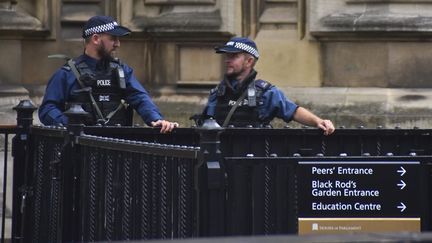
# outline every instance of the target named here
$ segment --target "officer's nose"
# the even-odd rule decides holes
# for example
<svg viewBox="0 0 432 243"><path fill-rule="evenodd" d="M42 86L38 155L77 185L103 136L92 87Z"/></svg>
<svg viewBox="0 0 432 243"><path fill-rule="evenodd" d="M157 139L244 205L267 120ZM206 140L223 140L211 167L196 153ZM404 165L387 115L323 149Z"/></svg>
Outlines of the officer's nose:
<svg viewBox="0 0 432 243"><path fill-rule="evenodd" d="M120 47L120 39L117 37L116 37L114 42L114 46L116 47Z"/></svg>

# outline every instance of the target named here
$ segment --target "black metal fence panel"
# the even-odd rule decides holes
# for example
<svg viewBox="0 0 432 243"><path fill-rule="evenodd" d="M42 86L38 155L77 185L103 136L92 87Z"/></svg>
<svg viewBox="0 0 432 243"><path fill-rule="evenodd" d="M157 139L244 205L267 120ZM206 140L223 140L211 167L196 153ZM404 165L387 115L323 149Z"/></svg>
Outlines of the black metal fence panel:
<svg viewBox="0 0 432 243"><path fill-rule="evenodd" d="M13 162L8 160L10 151L9 148L9 135L16 133L16 126L15 125L11 126L0 126L0 136L3 141L3 145L0 149L4 154L3 159L3 163L2 167L3 169L2 174L3 178L2 183L2 199L1 222L1 239L5 239L6 233L6 222L7 212L7 197L8 191L11 187L10 183L8 183L8 179L10 178L13 171L8 171L9 164Z"/></svg>
<svg viewBox="0 0 432 243"><path fill-rule="evenodd" d="M432 129L338 129L332 136L324 136L319 129L223 128L214 127L178 128L170 134L160 134L157 128L127 127L85 127L77 122L65 127L31 127L27 117L17 134L20 142L14 143L15 151L25 151L23 156L18 152L14 153L16 167L14 171L16 178L23 178L14 185L14 215L13 238L18 241L50 242L135 240L142 239L166 239L205 236L240 235L259 235L297 233L299 228L298 221L301 205L299 196L306 186L299 183L299 163L306 160L321 161L362 159L367 160L396 160L401 157L418 159L421 163L420 183L422 192L419 204L421 208L421 230L430 230L432 217L430 208L431 196L430 180L432 176Z"/></svg>
<svg viewBox="0 0 432 243"><path fill-rule="evenodd" d="M118 139L112 139L83 135L79 137L72 137L64 128L42 127L32 127L30 139L31 156L27 157L27 165L23 173L26 177L22 187L21 212L20 216L22 224L16 234L22 241L47 242L118 240L174 238L192 237L195 232L193 227L195 203L194 186L194 173L199 148L176 145L167 145Z"/></svg>
<svg viewBox="0 0 432 243"><path fill-rule="evenodd" d="M220 137L222 154L226 156L245 156L250 153L256 156L267 156L274 154L280 157L297 155L306 156L338 156L343 153L349 156L385 156L389 154L398 155L408 155L412 153L419 155L432 155L432 129L390 129L378 128L372 129L368 128L354 129L337 129L332 136L324 136L320 130L308 128L302 129L295 129L285 128L281 129L261 128L229 128L223 130ZM183 128L174 130L172 134L160 134L158 128L147 128L143 129L110 127L87 127L83 130L87 134L158 143L192 146L200 146L199 130L191 128Z"/></svg>
<svg viewBox="0 0 432 243"><path fill-rule="evenodd" d="M23 202L22 202L24 214L27 219L32 219L24 223L24 231L26 235L31 236L31 241L36 242L46 241L47 242L56 242L61 240L61 220L63 185L61 166L62 154L64 140L63 139L64 131L58 129L50 130L46 131L47 136L30 136L30 140L32 151L28 161L26 179L24 186ZM35 128L35 134L43 130Z"/></svg>
<svg viewBox="0 0 432 243"><path fill-rule="evenodd" d="M86 146L82 148L81 160L83 165L81 169L81 193L82 211L81 215L82 229L80 233L85 241L106 240L119 240L177 238L192 237L194 232L192 227L194 203L193 183L194 173L194 160L152 155L116 151Z"/></svg>
<svg viewBox="0 0 432 243"><path fill-rule="evenodd" d="M225 208L226 216L225 235L258 235L279 234L296 233L296 221L297 217L296 210L296 184L295 163L290 163L283 159L277 159L270 160L267 158L253 158L246 157L242 158L225 158L224 165L227 175L226 210Z"/></svg>
<svg viewBox="0 0 432 243"><path fill-rule="evenodd" d="M273 154L280 157L287 156L338 156L342 154L349 156L385 156L389 154L395 155L408 155L413 153L417 155L432 155L432 130L428 129L340 129L330 136L324 136L320 130L316 129L245 129L239 128L237 129L226 129L221 134L221 149L224 156L245 156L250 153L256 156L269 156Z"/></svg>

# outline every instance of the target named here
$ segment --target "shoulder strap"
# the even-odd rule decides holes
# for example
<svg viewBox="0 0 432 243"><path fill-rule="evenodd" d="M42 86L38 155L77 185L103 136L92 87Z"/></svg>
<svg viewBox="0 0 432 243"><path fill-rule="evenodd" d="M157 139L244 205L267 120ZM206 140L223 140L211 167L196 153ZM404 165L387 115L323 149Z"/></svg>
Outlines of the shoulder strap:
<svg viewBox="0 0 432 243"><path fill-rule="evenodd" d="M81 88L85 88L86 87L82 82L80 79L81 75L78 70L73 59L69 59L67 62L68 65L71 69L77 80L77 81L79 84Z"/></svg>
<svg viewBox="0 0 432 243"><path fill-rule="evenodd" d="M242 95L238 98L236 102L230 110L223 123L223 127L226 127L228 124L234 112L242 101L246 96L248 93L248 89L244 91Z"/></svg>
<svg viewBox="0 0 432 243"><path fill-rule="evenodd" d="M92 94L91 89L89 89L87 93L88 93L92 106L95 110L99 121L100 120L101 120L105 122L105 120L101 111L94 98ZM70 58L67 62L75 76L78 82L82 89L86 88L86 87L82 82L80 79L81 76L79 72L76 67L75 62L71 59Z"/></svg>

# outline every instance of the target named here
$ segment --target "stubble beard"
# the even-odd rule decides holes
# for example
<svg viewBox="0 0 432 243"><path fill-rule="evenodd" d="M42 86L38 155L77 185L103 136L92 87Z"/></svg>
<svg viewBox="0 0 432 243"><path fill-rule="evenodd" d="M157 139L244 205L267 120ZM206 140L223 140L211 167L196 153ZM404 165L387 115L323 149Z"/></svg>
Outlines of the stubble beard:
<svg viewBox="0 0 432 243"><path fill-rule="evenodd" d="M229 73L228 74L228 69L226 72L226 76L228 79L229 80L236 80L240 81L242 80L238 80L238 77L243 73L245 69L242 67L241 69L237 71L233 68L232 69L233 71Z"/></svg>
<svg viewBox="0 0 432 243"><path fill-rule="evenodd" d="M99 46L97 50L98 54L101 58L101 59L106 58L114 58L114 50L110 51L109 52L102 41L100 46Z"/></svg>
<svg viewBox="0 0 432 243"><path fill-rule="evenodd" d="M100 58L100 60L99 62L106 68L108 67L110 62L114 60L114 51L108 52L103 42L100 43L102 44L98 47L97 52Z"/></svg>

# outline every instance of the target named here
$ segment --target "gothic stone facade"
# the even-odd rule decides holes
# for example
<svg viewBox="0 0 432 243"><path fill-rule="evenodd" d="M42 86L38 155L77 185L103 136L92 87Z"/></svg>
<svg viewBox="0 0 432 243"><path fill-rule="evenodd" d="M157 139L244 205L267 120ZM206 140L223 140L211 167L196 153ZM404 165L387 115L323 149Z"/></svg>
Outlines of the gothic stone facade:
<svg viewBox="0 0 432 243"><path fill-rule="evenodd" d="M261 56L257 66L259 76L283 87L315 87L328 86L351 87L388 87L431 88L432 84L429 80L432 75L429 62L432 52L430 40L432 36L432 0L229 0L90 0L86 1L60 0L0 0L0 84L22 85L35 92L35 87L44 86L51 75L65 61L48 59L47 55L60 53L75 57L82 52L81 27L89 17L99 14L113 15L122 24L133 30L133 34L123 39L118 56L134 68L137 76L147 87L161 88L165 92L175 92L203 90L215 84L222 77L223 61L220 55L214 55L213 47L221 44L233 36L249 36L256 40Z"/></svg>

